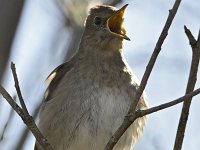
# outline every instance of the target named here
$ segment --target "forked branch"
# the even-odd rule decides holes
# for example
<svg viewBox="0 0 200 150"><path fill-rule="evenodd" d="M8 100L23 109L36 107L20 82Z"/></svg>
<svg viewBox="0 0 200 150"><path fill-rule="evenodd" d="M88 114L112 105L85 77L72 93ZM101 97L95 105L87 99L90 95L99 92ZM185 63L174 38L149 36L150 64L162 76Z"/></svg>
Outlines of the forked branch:
<svg viewBox="0 0 200 150"><path fill-rule="evenodd" d="M16 112L21 118L23 121L33 134L38 142L42 146L44 150L53 150L51 146L47 141L40 131L39 130L34 121L31 115L29 114L23 99L19 85L19 84L16 72L15 65L16 64L11 63L11 68L12 70L15 83L16 90L22 107L19 106L6 90L0 85L0 92L10 105Z"/></svg>
<svg viewBox="0 0 200 150"><path fill-rule="evenodd" d="M184 26L185 32L189 40L192 50L192 59L190 71L189 77L186 90L186 94L194 90L195 84L196 84L198 68L199 67L200 53L200 30L199 32L198 39L196 40L190 31L186 26ZM181 150L184 137L185 130L188 118L190 108L192 97L191 98L184 102L183 105L178 127L176 137L174 146L174 150Z"/></svg>

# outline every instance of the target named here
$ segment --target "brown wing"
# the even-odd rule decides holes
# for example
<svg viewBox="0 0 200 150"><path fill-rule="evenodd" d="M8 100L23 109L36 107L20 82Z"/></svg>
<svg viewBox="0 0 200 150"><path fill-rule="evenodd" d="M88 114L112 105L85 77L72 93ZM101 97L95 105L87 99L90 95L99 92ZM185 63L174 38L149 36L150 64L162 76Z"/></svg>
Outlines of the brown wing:
<svg viewBox="0 0 200 150"><path fill-rule="evenodd" d="M52 92L57 86L64 75L73 68L73 66L71 62L66 62L62 64L52 71L48 77L47 76L47 81L49 84L47 89L45 93L45 96L44 101L49 101L51 98L51 94Z"/></svg>
<svg viewBox="0 0 200 150"><path fill-rule="evenodd" d="M50 100L51 98L51 93L57 86L64 75L65 74L73 68L73 67L72 63L68 62L66 62L60 65L52 71L48 77L47 76L47 81L49 84L47 89L45 93L46 94L47 92L47 94L44 99L44 102L46 102ZM38 150L37 145L38 145L37 141L34 148L34 150Z"/></svg>

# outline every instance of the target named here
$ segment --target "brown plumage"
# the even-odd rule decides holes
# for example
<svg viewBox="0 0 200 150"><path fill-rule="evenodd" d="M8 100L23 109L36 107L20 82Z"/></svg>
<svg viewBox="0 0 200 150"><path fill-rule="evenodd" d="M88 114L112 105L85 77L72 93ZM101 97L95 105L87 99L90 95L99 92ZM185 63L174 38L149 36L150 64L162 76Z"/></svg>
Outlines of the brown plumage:
<svg viewBox="0 0 200 150"><path fill-rule="evenodd" d="M127 5L118 10L115 7L101 5L91 9L90 13L86 19L85 28L77 53L71 59L54 70L49 77L49 85L46 92L44 101L41 107L39 127L41 131L55 150L103 150L109 139L122 122L135 95L138 84L137 78L134 75L128 66L123 56L122 45L123 39L129 40L123 26L123 14ZM128 129L114 148L116 150L130 150L132 145L140 136L146 121L146 117L143 117L136 120L132 126ZM143 94L140 100L137 109L145 109L148 107ZM42 150L42 149L38 143L36 143L37 149Z"/></svg>

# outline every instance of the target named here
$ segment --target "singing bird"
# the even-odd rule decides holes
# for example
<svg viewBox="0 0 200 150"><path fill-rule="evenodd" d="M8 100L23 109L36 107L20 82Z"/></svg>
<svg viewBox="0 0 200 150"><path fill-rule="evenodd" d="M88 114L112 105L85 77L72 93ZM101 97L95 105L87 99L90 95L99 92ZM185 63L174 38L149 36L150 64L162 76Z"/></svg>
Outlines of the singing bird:
<svg viewBox="0 0 200 150"><path fill-rule="evenodd" d="M103 150L110 138L121 124L134 98L139 82L127 64L123 55L122 44L123 46L123 40L131 40L126 36L126 32L124 28L124 14L127 4L118 10L114 7L104 5L100 5L91 9L89 14L86 19L85 23L85 27L77 53L67 62L57 67L48 77L49 84L44 97L45 97L40 109L39 120L39 128L53 148L55 150ZM146 122L146 117L142 117L137 119L128 129L121 138L114 148L114 150L130 150L134 142L140 137ZM137 109L145 109L148 107L143 93L137 106ZM37 142L35 148L36 150L42 150L42 148Z"/></svg>

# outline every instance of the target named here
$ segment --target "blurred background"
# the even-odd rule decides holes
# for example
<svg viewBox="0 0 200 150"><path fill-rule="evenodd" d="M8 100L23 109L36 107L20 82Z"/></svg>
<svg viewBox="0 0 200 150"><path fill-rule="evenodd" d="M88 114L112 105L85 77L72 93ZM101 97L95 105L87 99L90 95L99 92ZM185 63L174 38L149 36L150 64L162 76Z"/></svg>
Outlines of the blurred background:
<svg viewBox="0 0 200 150"><path fill-rule="evenodd" d="M125 0L44 0L0 0L0 82L9 92L14 98L16 94L13 80L10 68L10 62L13 61L16 65L18 77L25 102L32 116L37 117L38 108L42 100L43 94L46 86L44 81L48 75L56 66L69 59L76 49L83 31L83 24L88 11L93 6L99 4L107 4L115 6L119 8L127 3L129 4L125 16L125 23L127 34L132 41L124 41L124 54L129 64L139 79L141 79L156 42L160 34L168 15L168 10L172 7L174 0L165 1L155 0L137 0L133 1ZM191 49L187 38L184 32L183 26L186 25L192 32L196 38L200 27L200 7L199 0L183 0L180 6L167 38L163 45L162 50L151 75L146 89L149 105L154 106L174 99L184 95L188 77L191 59ZM173 148L175 136L178 124L182 103L168 109L149 115L149 119L143 135L139 141L135 146L134 150L169 150ZM1 96L0 99L0 150L33 150L35 139L27 129L20 118L11 108ZM200 96L196 96L192 103L189 119L186 130L183 146L183 150L199 150L200 144L200 120L199 116L200 110ZM198 72L198 79L196 89L200 84L200 72Z"/></svg>

